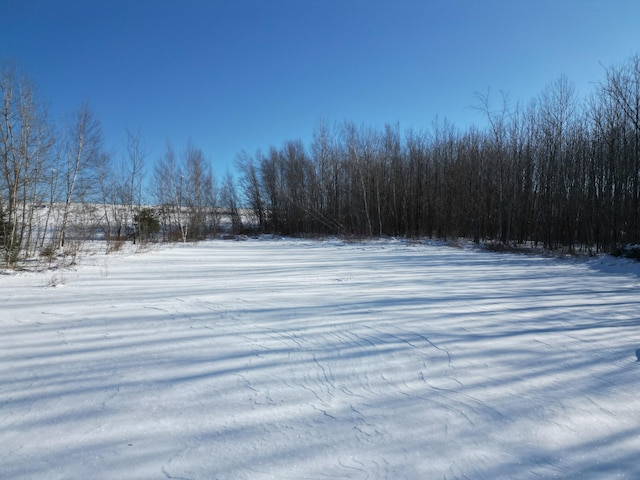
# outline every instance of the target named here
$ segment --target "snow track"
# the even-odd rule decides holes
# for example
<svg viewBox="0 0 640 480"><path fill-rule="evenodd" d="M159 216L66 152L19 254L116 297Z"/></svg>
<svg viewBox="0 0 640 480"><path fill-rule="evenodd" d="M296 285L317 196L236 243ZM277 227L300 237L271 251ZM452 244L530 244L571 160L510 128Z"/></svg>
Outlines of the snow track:
<svg viewBox="0 0 640 480"><path fill-rule="evenodd" d="M0 275L1 317L0 364L0 479L114 478L169 479L375 479L640 478L640 365L634 353L640 346L640 278L632 266L603 259L588 262L517 255L506 255L390 241L358 244L265 240L242 242L213 242L169 248L129 257L108 257L108 270L99 257L77 270L65 272L65 288L47 288L49 274Z"/></svg>

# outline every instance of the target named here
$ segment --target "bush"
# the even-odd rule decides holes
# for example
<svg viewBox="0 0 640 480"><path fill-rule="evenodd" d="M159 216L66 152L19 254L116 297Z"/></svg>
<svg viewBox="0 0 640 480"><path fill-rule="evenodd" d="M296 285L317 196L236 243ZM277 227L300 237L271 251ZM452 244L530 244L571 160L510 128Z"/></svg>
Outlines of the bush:
<svg viewBox="0 0 640 480"><path fill-rule="evenodd" d="M633 245L629 244L631 245L619 246L615 247L610 253L614 256L620 258L626 258L631 259L636 261L640 261L640 245Z"/></svg>
<svg viewBox="0 0 640 480"><path fill-rule="evenodd" d="M46 258L49 263L51 263L57 252L57 247L53 244L48 244L41 249L40 254L41 257Z"/></svg>
<svg viewBox="0 0 640 480"><path fill-rule="evenodd" d="M151 237L157 234L160 230L160 221L156 218L155 213L152 208L143 208L135 215L134 219L137 224L138 235L141 241L147 241Z"/></svg>
<svg viewBox="0 0 640 480"><path fill-rule="evenodd" d="M6 265L12 265L18 260L19 247L17 244L15 236L13 236L13 224L10 220L6 211L2 208L2 204L0 202L0 253Z"/></svg>

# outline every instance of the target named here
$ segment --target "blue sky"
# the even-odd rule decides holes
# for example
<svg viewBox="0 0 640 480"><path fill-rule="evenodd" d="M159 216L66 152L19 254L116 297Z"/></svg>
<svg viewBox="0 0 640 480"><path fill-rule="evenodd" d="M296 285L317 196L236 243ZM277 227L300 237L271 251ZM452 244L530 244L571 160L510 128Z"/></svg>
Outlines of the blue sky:
<svg viewBox="0 0 640 480"><path fill-rule="evenodd" d="M346 120L373 126L399 122L401 128L428 129L436 116L450 120L462 129L472 123L483 125L483 117L472 108L475 92L493 91L496 102L502 90L514 101L527 101L563 74L584 94L593 90L594 83L604 79L604 66L617 65L640 51L640 2L636 0L233 0L0 0L0 59L15 61L36 84L55 117L66 116L87 99L103 125L106 147L117 156L122 155L126 129L141 131L149 152L149 165L164 152L167 140L180 150L190 141L211 159L216 175L221 178L241 149L251 153L298 137L308 144L315 126L322 120L332 123Z"/></svg>

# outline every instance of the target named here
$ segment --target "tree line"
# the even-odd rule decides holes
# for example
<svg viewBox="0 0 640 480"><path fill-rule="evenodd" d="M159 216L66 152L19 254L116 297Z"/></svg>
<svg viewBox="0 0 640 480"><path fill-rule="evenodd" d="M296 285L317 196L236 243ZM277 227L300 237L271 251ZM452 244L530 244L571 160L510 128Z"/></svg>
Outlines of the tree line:
<svg viewBox="0 0 640 480"><path fill-rule="evenodd" d="M317 234L426 236L443 238L462 237L505 245L531 245L554 249L601 251L640 241L640 57L632 57L622 65L605 70L605 78L586 99L578 98L574 85L565 77L559 78L529 102L512 105L504 95L494 107L488 93L476 95L476 107L486 119L486 128L471 127L462 131L446 121L434 121L428 131L401 131L398 125L387 125L381 129L352 124L318 125L308 148L296 139L251 155L242 151L237 160L243 197L261 231L290 235Z"/></svg>
<svg viewBox="0 0 640 480"><path fill-rule="evenodd" d="M125 155L118 159L105 149L100 121L87 103L83 103L62 122L51 119L32 82L13 64L0 64L0 254L6 267L33 258L71 254L86 239L102 238L114 249L124 241L185 241L201 239L226 229L292 235L398 236L451 238L462 237L504 245L525 245L607 252L626 244L640 244L640 58L637 54L622 64L604 69L604 79L584 98L579 98L572 83L564 76L546 86L537 97L512 105L505 95L496 101L487 94L476 95L475 107L483 117L485 126L460 130L447 121L434 121L428 129L401 131L398 124L377 128L348 122L318 125L308 146L298 139L251 154L241 151L236 158L237 180L229 172L218 182L203 151L192 144L177 152L171 144L151 165L141 132L124 132Z"/></svg>
<svg viewBox="0 0 640 480"><path fill-rule="evenodd" d="M145 242L151 239L188 240L204 238L218 229L218 192L211 167L202 150L190 144L178 154L170 144L162 156L153 166L151 182L146 182L148 155L141 132L126 130L123 142L126 150L121 158L117 158L105 148L101 122L86 101L63 119L52 118L32 81L13 63L5 63L0 65L0 256L3 265L9 267L43 258L50 262L56 258L73 258L86 240L104 239L109 249L119 248L126 240Z"/></svg>

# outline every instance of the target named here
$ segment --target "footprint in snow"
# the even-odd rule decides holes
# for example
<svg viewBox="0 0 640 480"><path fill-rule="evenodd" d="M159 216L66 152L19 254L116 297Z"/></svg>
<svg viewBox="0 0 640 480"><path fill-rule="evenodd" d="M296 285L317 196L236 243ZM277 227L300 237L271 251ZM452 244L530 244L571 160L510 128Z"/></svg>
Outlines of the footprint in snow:
<svg viewBox="0 0 640 480"><path fill-rule="evenodd" d="M637 361L639 361L640 363L640 348L638 349L637 349L635 353L636 353Z"/></svg>

